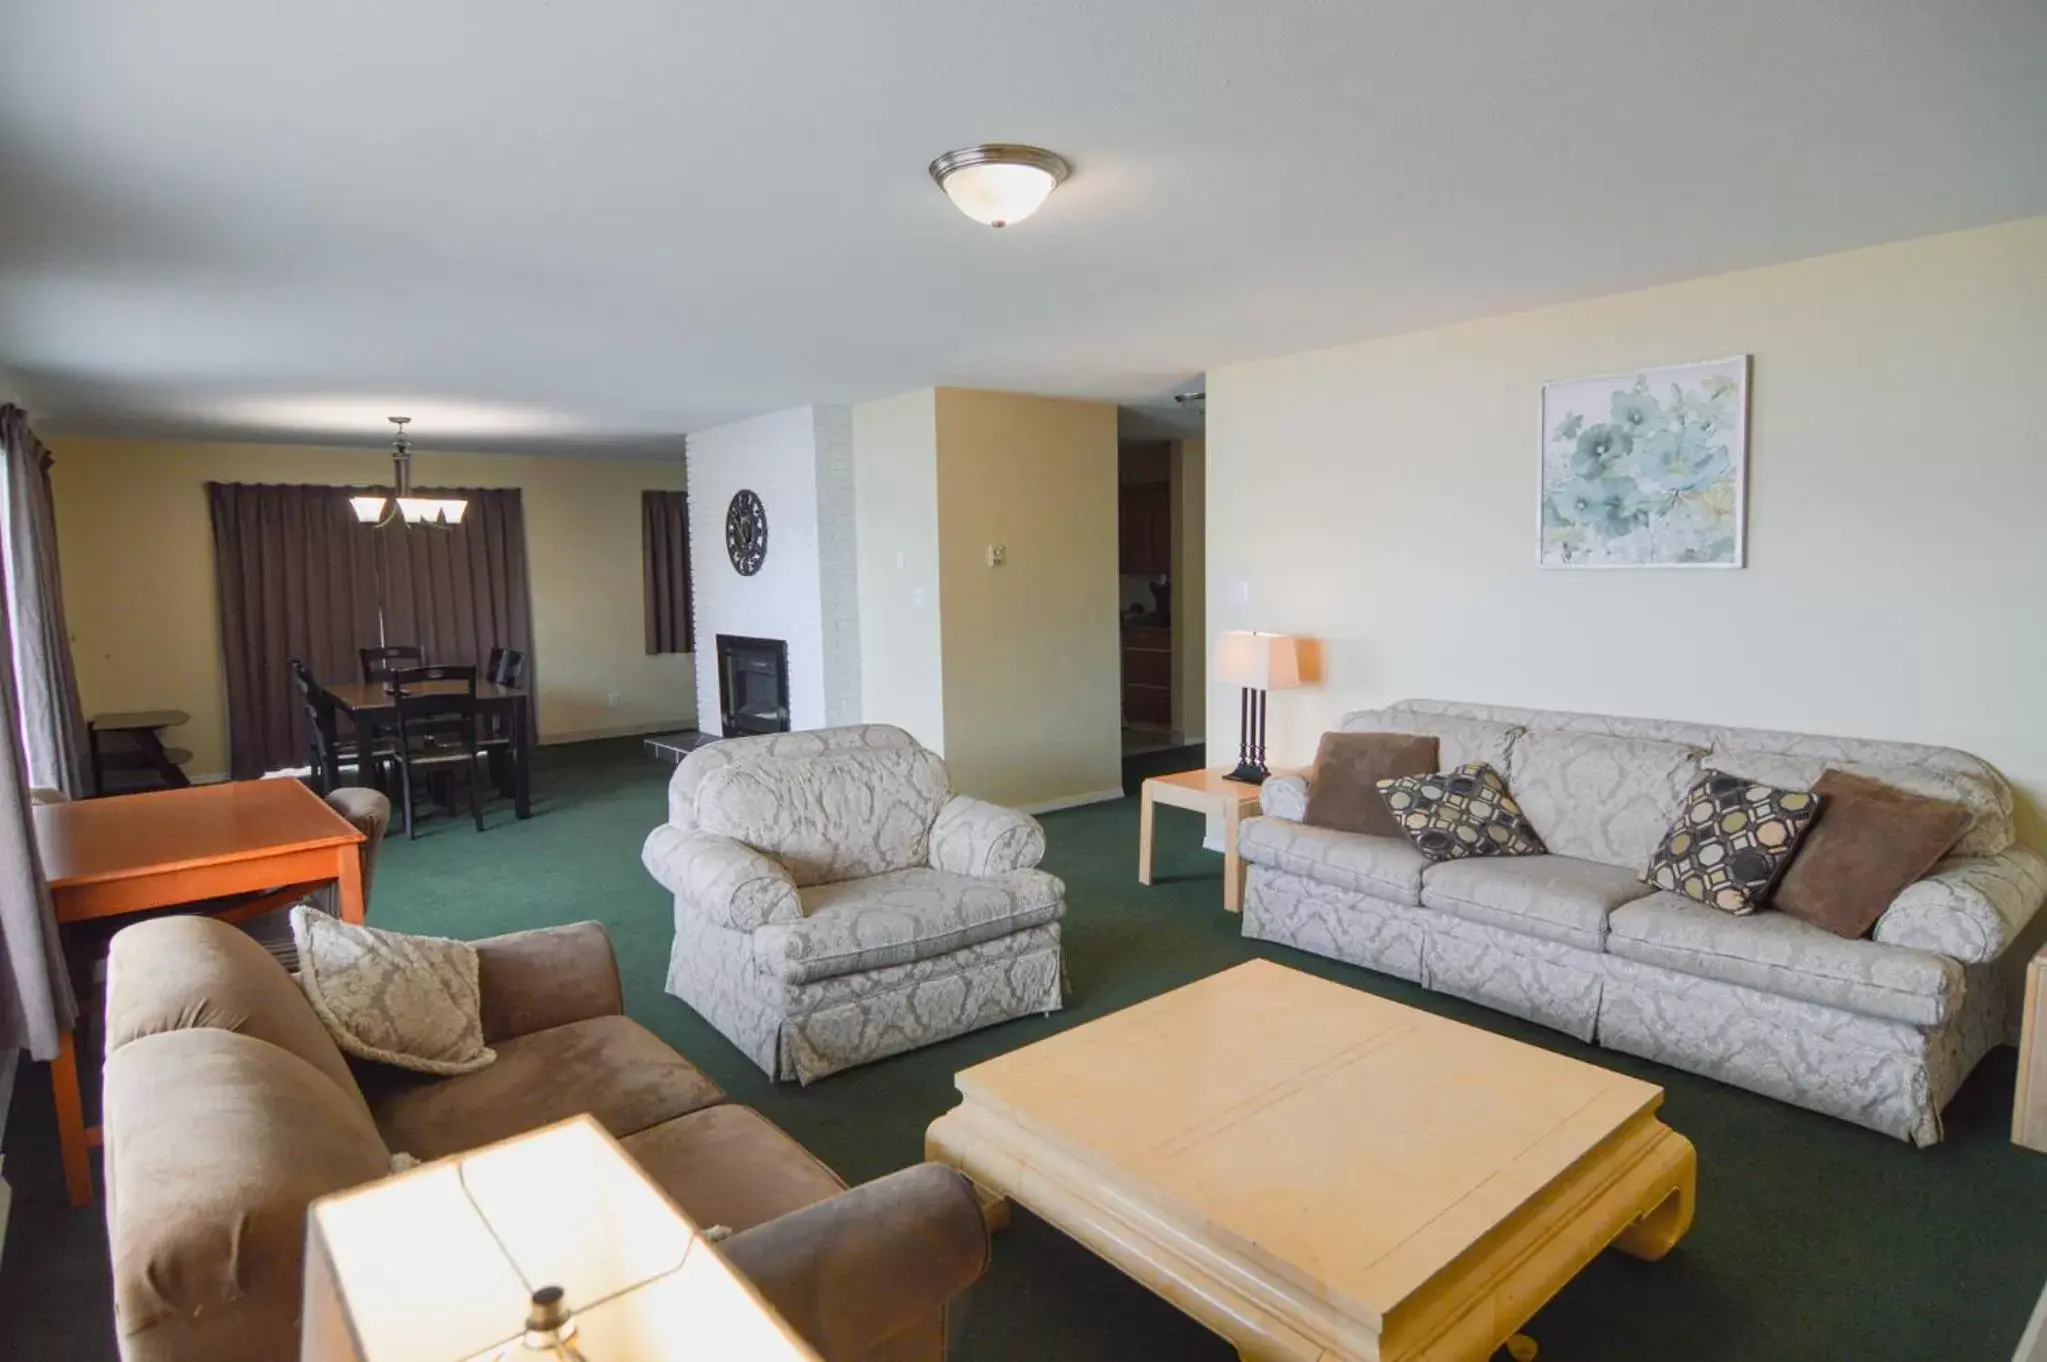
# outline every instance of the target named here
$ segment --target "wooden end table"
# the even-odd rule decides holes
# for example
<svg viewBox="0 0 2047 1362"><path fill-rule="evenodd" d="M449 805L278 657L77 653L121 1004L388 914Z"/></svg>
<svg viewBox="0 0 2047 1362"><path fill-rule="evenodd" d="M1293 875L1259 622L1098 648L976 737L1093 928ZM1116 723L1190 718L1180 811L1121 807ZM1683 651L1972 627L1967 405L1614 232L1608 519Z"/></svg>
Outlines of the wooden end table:
<svg viewBox="0 0 2047 1362"><path fill-rule="evenodd" d="M361 833L298 780L275 779L205 785L33 807L32 813L40 858L51 890L56 920L62 925L183 905L219 904L212 915L231 922L243 921L295 901L327 883L336 884L342 920L360 924L365 912L360 869ZM73 1034L65 1032L51 1074L67 1193L73 1207L93 1200L88 1148L99 1143L100 1130L85 1125Z"/></svg>
<svg viewBox="0 0 2047 1362"><path fill-rule="evenodd" d="M2047 978L2047 947L2043 947L2029 962L2026 969L2017 1078L2013 1112L2012 1141L2020 1146L2047 1153L2047 1033Z"/></svg>
<svg viewBox="0 0 2047 1362"><path fill-rule="evenodd" d="M1140 836L1138 859L1138 883L1145 885L1153 884L1154 816L1157 803L1222 817L1224 826L1224 909L1241 913L1246 873L1237 848L1238 827L1244 816L1257 816L1261 786L1232 779L1223 770L1198 770L1145 779L1141 789ZM1274 770L1275 777L1288 772Z"/></svg>
<svg viewBox="0 0 2047 1362"><path fill-rule="evenodd" d="M926 1156L964 1171L996 1212L1005 1198L1023 1205L1259 1362L1441 1362L1488 1357L1606 1247L1649 1261L1663 1257L1690 1228L1697 1186L1694 1147L1657 1118L1664 1091L1651 1084L1263 960L1252 961L957 1073L961 1104L929 1127Z"/></svg>

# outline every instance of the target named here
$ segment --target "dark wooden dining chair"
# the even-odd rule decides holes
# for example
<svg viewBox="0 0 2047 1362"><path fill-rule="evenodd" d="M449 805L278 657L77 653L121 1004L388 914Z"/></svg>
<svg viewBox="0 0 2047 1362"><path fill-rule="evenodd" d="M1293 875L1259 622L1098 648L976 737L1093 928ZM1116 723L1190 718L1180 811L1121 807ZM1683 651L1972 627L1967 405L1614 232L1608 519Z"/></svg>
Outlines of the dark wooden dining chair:
<svg viewBox="0 0 2047 1362"><path fill-rule="evenodd" d="M358 743L341 740L336 708L307 665L300 659L290 658L286 663L308 729L308 745L313 786L317 792L327 796L341 785L341 768L353 766L367 776L372 774Z"/></svg>
<svg viewBox="0 0 2047 1362"><path fill-rule="evenodd" d="M483 791L479 773L481 754L477 698L477 668L472 665L438 665L394 669L388 678L393 690L398 743L395 758L399 779L399 807L408 840L416 838L413 782L415 777L454 779L458 772L467 789L471 812L478 831L484 831ZM416 692L412 689L427 683L454 683L461 688Z"/></svg>
<svg viewBox="0 0 2047 1362"><path fill-rule="evenodd" d="M365 647L358 650L364 683L389 682L395 670L415 668L425 665L423 649L416 645L392 645L377 647Z"/></svg>

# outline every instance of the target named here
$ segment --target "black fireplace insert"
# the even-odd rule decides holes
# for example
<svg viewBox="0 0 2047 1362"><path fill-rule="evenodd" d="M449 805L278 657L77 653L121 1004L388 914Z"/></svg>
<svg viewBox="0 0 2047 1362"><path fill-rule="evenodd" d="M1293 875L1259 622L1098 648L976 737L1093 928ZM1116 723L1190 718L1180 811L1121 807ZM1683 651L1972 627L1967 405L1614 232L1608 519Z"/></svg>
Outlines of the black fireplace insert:
<svg viewBox="0 0 2047 1362"><path fill-rule="evenodd" d="M722 733L725 737L790 731L790 712L788 700L788 650L786 641L720 634L716 636Z"/></svg>

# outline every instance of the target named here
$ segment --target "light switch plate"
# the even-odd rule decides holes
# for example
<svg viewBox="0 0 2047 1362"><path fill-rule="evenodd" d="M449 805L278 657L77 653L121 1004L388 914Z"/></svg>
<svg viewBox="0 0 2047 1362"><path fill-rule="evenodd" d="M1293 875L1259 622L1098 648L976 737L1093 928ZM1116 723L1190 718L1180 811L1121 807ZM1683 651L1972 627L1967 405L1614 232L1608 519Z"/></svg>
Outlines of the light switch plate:
<svg viewBox="0 0 2047 1362"><path fill-rule="evenodd" d="M991 544L988 548L988 565L992 568L1004 566L1006 562L1006 546L999 544Z"/></svg>

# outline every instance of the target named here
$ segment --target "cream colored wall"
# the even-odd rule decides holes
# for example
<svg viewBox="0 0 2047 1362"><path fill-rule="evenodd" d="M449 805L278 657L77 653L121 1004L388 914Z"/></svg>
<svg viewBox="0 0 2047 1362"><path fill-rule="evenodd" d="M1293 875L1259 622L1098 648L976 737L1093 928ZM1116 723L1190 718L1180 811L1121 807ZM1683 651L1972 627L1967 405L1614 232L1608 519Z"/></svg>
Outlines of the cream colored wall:
<svg viewBox="0 0 2047 1362"><path fill-rule="evenodd" d="M1204 628L1205 610L1206 509L1205 440L1199 438L1176 441L1171 462L1173 671L1172 729L1183 737L1199 735L1205 727L1207 650Z"/></svg>
<svg viewBox="0 0 2047 1362"><path fill-rule="evenodd" d="M375 449L48 438L55 455L53 477L66 608L86 711L178 707L194 717L171 738L194 753L189 770L210 775L227 769L226 705L206 482L389 483L390 456ZM691 657L644 654L640 491L649 488L681 489L685 472L679 463L422 452L414 458L420 484L522 488L538 680L537 721L542 742L689 726L695 721Z"/></svg>
<svg viewBox="0 0 2047 1362"><path fill-rule="evenodd" d="M1343 710L1409 696L1433 696L1952 744L1995 762L2022 790L2022 835L2047 846L2047 606L2047 430L2040 399L2047 362L2047 217L1734 274L1210 372L1208 413L1209 629L1279 629L1323 639L1326 675L1320 686L1271 699L1273 760L1300 763ZM1544 380L1752 352L1748 568L1736 571L1538 571L1535 561L1538 399ZM1236 743L1235 690L1210 687L1208 738L1218 753Z"/></svg>
<svg viewBox="0 0 2047 1362"><path fill-rule="evenodd" d="M1110 404L941 387L935 394L945 749L957 790L1013 806L1035 806L1104 796L1121 786L1116 412ZM988 548L998 543L1006 549L1006 566L989 567Z"/></svg>
<svg viewBox="0 0 2047 1362"><path fill-rule="evenodd" d="M940 567L935 392L925 389L855 406L852 411L862 717L868 722L899 724L936 752L947 750L939 587Z"/></svg>

